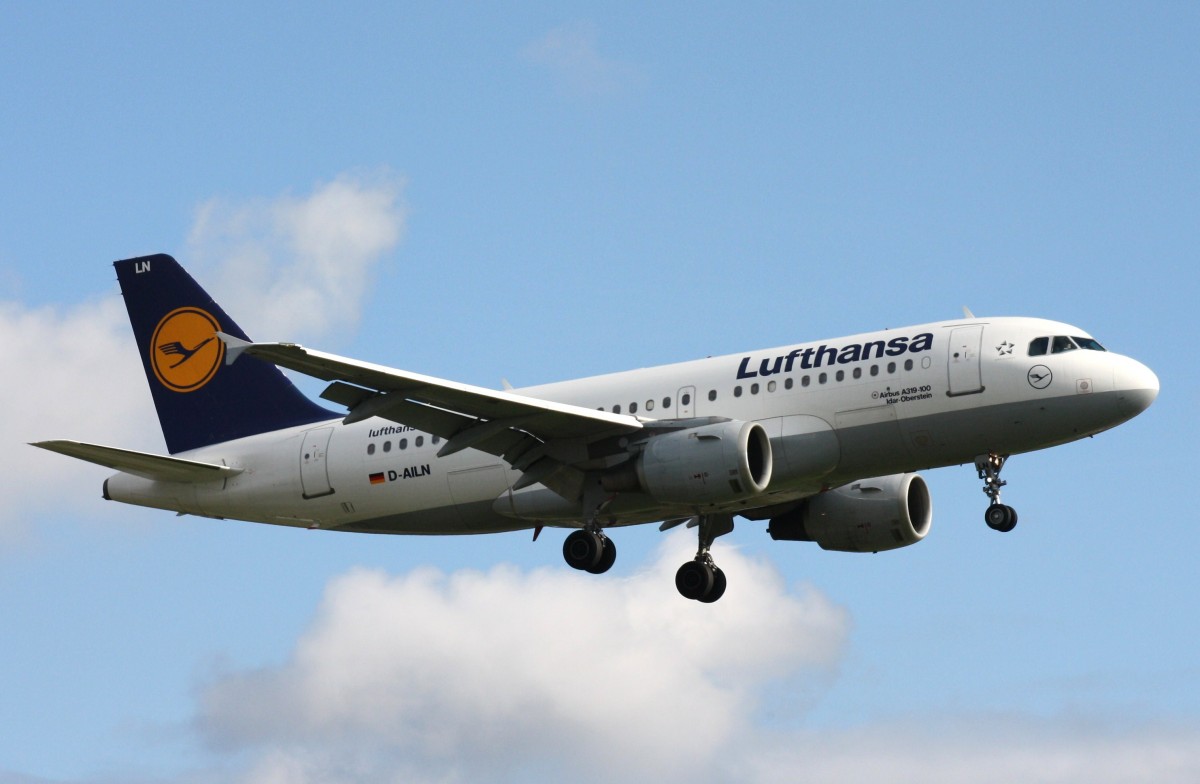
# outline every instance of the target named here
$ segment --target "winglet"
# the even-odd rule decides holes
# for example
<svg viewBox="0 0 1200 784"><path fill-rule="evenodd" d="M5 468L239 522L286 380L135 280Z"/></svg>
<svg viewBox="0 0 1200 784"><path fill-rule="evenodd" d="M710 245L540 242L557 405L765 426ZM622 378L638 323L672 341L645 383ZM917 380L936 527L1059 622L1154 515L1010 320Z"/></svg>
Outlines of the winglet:
<svg viewBox="0 0 1200 784"><path fill-rule="evenodd" d="M226 365L232 365L241 355L248 348L254 345L253 342L241 339L223 332L216 332L217 336L226 345L226 354L225 361Z"/></svg>
<svg viewBox="0 0 1200 784"><path fill-rule="evenodd" d="M967 306L964 305L962 309L965 318L970 319L976 319L976 317Z"/></svg>

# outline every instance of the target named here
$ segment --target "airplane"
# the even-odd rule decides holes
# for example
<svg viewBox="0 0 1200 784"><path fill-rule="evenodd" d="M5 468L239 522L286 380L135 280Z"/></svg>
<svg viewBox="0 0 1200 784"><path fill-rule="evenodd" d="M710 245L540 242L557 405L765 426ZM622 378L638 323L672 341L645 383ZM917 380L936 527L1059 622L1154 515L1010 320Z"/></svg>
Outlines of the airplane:
<svg viewBox="0 0 1200 784"><path fill-rule="evenodd" d="M698 530L697 554L677 570L676 588L686 598L710 604L726 593L727 579L710 552L715 539L733 530L735 516L764 522L773 540L814 542L826 551L877 552L912 545L928 535L932 518L931 493L917 470L973 463L989 501L984 516L988 527L1007 533L1017 524L1017 511L1001 502L1001 471L1010 456L1090 437L1129 420L1149 407L1160 391L1157 375L1136 360L1110 351L1079 327L1033 317L963 318L523 388L494 390L350 359L288 343L255 343L170 255L158 254L114 262L169 456L65 440L40 441L33 445L117 470L103 485L104 499L187 514L331 531L391 534L475 534L532 529L535 542L545 527L572 529L563 542L563 559L573 568L600 575L616 561L612 528L658 522L662 531L683 524ZM319 397L345 410L330 409L304 396L279 367L329 382Z"/></svg>

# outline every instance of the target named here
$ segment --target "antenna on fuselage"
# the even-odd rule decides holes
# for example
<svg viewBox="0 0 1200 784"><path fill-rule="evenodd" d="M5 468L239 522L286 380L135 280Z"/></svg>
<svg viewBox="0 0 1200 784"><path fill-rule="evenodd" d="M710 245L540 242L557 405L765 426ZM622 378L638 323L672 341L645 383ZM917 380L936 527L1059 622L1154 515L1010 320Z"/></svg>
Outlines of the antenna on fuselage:
<svg viewBox="0 0 1200 784"><path fill-rule="evenodd" d="M970 319L976 319L976 317L967 306L964 305L962 308L963 312L965 318Z"/></svg>

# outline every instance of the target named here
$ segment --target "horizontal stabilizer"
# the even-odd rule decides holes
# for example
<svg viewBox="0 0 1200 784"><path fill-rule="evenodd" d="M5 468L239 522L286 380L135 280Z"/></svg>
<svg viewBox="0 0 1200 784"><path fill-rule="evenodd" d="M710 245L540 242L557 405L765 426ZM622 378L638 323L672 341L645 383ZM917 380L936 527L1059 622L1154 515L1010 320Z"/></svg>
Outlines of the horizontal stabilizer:
<svg viewBox="0 0 1200 784"><path fill-rule="evenodd" d="M221 480L241 473L242 469L226 466L67 440L53 440L33 443L31 445L151 480L182 482L197 482Z"/></svg>

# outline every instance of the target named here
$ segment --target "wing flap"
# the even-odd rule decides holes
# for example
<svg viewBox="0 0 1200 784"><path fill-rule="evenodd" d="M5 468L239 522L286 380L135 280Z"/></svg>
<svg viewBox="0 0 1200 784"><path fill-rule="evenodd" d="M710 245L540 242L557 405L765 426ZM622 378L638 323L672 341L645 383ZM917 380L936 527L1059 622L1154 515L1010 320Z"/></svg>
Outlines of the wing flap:
<svg viewBox="0 0 1200 784"><path fill-rule="evenodd" d="M242 473L242 469L221 465L68 440L52 440L32 443L34 446L151 480L182 482L199 482L220 480Z"/></svg>

